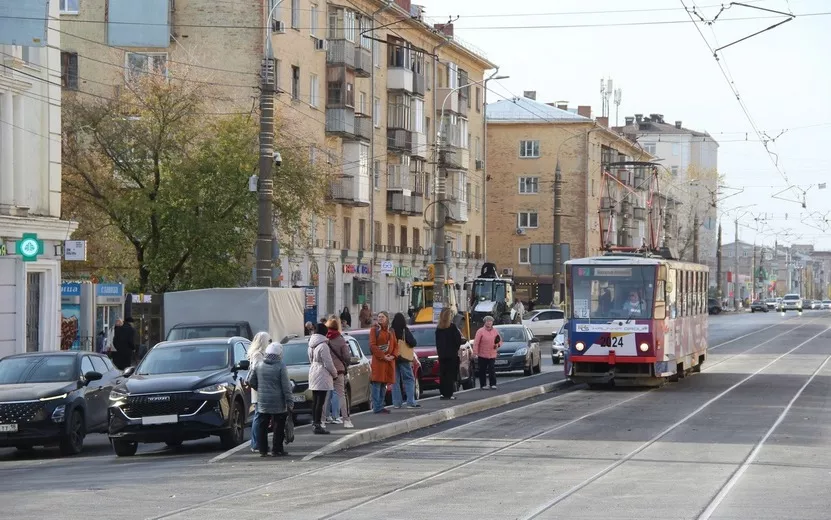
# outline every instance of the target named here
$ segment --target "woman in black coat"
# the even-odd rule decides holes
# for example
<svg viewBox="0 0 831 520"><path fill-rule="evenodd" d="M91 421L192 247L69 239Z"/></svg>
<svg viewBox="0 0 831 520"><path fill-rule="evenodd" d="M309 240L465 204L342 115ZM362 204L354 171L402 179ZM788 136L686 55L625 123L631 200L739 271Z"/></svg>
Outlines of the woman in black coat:
<svg viewBox="0 0 831 520"><path fill-rule="evenodd" d="M439 361L439 367L441 399L456 399L453 395L455 390L459 372L459 349L464 343L461 333L458 328L453 322L453 312L451 308L446 308L441 312L436 331L436 344Z"/></svg>

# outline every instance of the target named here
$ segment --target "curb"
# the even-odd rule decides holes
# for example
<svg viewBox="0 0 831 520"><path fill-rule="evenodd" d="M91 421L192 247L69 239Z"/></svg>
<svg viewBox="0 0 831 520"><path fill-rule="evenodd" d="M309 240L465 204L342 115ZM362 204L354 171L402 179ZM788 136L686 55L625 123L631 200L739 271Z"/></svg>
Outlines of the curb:
<svg viewBox="0 0 831 520"><path fill-rule="evenodd" d="M568 381L563 380L504 394L461 404L419 416L352 433L341 438L304 457L302 461L310 461L318 457L332 454L344 450L380 441L416 430L425 428L468 415L503 406L551 392L560 387L566 386Z"/></svg>

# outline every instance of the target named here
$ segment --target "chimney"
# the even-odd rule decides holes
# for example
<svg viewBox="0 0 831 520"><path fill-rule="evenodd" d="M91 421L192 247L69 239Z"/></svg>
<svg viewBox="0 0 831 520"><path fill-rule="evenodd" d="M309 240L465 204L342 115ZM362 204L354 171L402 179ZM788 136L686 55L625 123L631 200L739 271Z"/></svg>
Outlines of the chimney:
<svg viewBox="0 0 831 520"><path fill-rule="evenodd" d="M395 0L396 5L397 4L406 11L410 13L411 4L411 0Z"/></svg>
<svg viewBox="0 0 831 520"><path fill-rule="evenodd" d="M643 118L643 114L635 114L635 120L639 123L641 123Z"/></svg>
<svg viewBox="0 0 831 520"><path fill-rule="evenodd" d="M567 111L568 109L568 102L566 101L557 101L556 103L556 107L561 110Z"/></svg>
<svg viewBox="0 0 831 520"><path fill-rule="evenodd" d="M592 118L591 111L591 106L578 106L578 107L577 111L578 115L588 118Z"/></svg>
<svg viewBox="0 0 831 520"><path fill-rule="evenodd" d="M677 129L681 129L682 127L682 121L675 121L675 126Z"/></svg>
<svg viewBox="0 0 831 520"><path fill-rule="evenodd" d="M452 23L446 24L434 24L434 28L445 36L453 38L454 34L454 27Z"/></svg>
<svg viewBox="0 0 831 520"><path fill-rule="evenodd" d="M598 124L606 128L608 128L609 122L609 118L607 117L597 117L596 120Z"/></svg>
<svg viewBox="0 0 831 520"><path fill-rule="evenodd" d="M625 118L625 124L626 126L630 126L634 124L634 117L628 116L626 117Z"/></svg>
<svg viewBox="0 0 831 520"><path fill-rule="evenodd" d="M523 93L523 97L532 100L536 100L536 91L524 91Z"/></svg>
<svg viewBox="0 0 831 520"><path fill-rule="evenodd" d="M663 123L663 115L661 114L650 114L650 117L653 122L659 123Z"/></svg>

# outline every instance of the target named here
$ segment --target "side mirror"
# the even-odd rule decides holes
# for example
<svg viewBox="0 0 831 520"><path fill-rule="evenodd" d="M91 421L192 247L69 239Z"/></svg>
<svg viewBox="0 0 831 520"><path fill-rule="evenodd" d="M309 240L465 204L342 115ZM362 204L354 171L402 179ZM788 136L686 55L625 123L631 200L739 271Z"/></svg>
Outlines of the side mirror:
<svg viewBox="0 0 831 520"><path fill-rule="evenodd" d="M130 377L135 371L135 369L136 367L131 366L122 371L122 376L125 377Z"/></svg>
<svg viewBox="0 0 831 520"><path fill-rule="evenodd" d="M358 357L354 356L350 358L350 364L356 364L360 363L361 359Z"/></svg>
<svg viewBox="0 0 831 520"><path fill-rule="evenodd" d="M89 371L84 374L84 378L85 378L87 384L91 382L101 380L103 376L100 372L93 371Z"/></svg>
<svg viewBox="0 0 831 520"><path fill-rule="evenodd" d="M249 370L250 366L250 361L248 360L242 360L237 364L236 369L244 371Z"/></svg>

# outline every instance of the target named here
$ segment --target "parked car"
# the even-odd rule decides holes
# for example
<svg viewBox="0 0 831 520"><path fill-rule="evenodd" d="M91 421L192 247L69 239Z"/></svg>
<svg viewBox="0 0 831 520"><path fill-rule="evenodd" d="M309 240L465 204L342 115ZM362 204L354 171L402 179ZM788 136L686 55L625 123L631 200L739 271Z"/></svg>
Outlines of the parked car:
<svg viewBox="0 0 831 520"><path fill-rule="evenodd" d="M765 300L765 304L769 310L777 311L778 307L778 302L776 298L769 298Z"/></svg>
<svg viewBox="0 0 831 520"><path fill-rule="evenodd" d="M110 392L109 425L109 437L117 456L131 456L136 453L138 444L163 442L170 446L178 446L184 441L219 436L223 449L235 447L244 441L244 431L250 417L250 388L246 381L249 367L246 352L250 342L244 337L212 338L163 342L151 349L137 367L124 370L125 380Z"/></svg>
<svg viewBox="0 0 831 520"><path fill-rule="evenodd" d="M565 358L565 352L567 349L566 342L567 344L567 322L562 325L558 331L554 332L554 337L552 345L552 351L551 355L553 364L560 364Z"/></svg>
<svg viewBox="0 0 831 520"><path fill-rule="evenodd" d="M539 339L526 326L515 324L509 325L497 325L496 328L502 340L495 361L495 371L499 372L516 371L523 371L526 376L541 372L542 358Z"/></svg>
<svg viewBox="0 0 831 520"><path fill-rule="evenodd" d="M822 304L821 308L824 310L829 309L831 309L831 300L822 300Z"/></svg>
<svg viewBox="0 0 831 520"><path fill-rule="evenodd" d="M248 321L222 322L206 322L179 323L171 327L164 341L175 341L188 339L211 338L221 338L242 337L252 341L253 337L253 332Z"/></svg>
<svg viewBox="0 0 831 520"><path fill-rule="evenodd" d="M309 389L309 373L310 365L308 357L308 338L299 338L290 340L283 345L283 360L287 367L290 379L293 385L294 415L312 414L312 393ZM371 403L370 386L370 360L362 351L358 341L349 335L343 334L351 351L351 364L347 370L347 377L344 390L348 409L351 410L356 407L360 409L368 409Z"/></svg>
<svg viewBox="0 0 831 520"><path fill-rule="evenodd" d="M719 315L722 311L722 307L718 299L714 298L708 298L708 313L711 315Z"/></svg>
<svg viewBox="0 0 831 520"><path fill-rule="evenodd" d="M799 294L786 294L782 300L781 309L783 313L789 310L796 310L800 312L803 310L803 301Z"/></svg>
<svg viewBox="0 0 831 520"><path fill-rule="evenodd" d="M757 312L755 311L765 312L769 312L769 309L765 302L761 300L755 300L750 304L751 312Z"/></svg>
<svg viewBox="0 0 831 520"><path fill-rule="evenodd" d="M821 309L822 303L820 300L812 300L811 303L811 309L813 310L817 310Z"/></svg>
<svg viewBox="0 0 831 520"><path fill-rule="evenodd" d="M558 330L563 323L564 319L564 311L560 309L540 309L527 314L523 317L522 324L526 327L531 330L532 334L538 337L551 337L552 331Z"/></svg>
<svg viewBox="0 0 831 520"><path fill-rule="evenodd" d="M86 434L93 432L103 433L107 431L107 409L110 392L121 376L121 372L115 368L106 356L82 351L67 351L18 354L0 359L0 447L15 447L22 451L38 446L58 446L62 455L73 455L81 452Z"/></svg>

